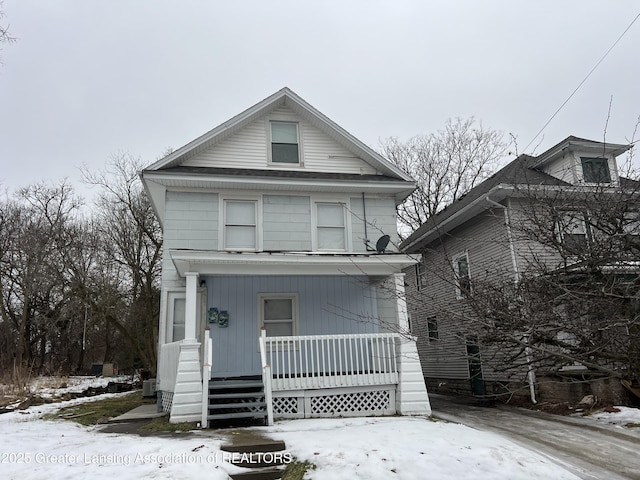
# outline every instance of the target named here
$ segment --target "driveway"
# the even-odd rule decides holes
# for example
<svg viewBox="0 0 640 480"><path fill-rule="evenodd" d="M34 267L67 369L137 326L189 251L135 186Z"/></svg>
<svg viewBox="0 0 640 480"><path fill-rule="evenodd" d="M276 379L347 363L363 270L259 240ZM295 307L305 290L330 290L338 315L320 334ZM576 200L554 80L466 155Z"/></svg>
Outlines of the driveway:
<svg viewBox="0 0 640 480"><path fill-rule="evenodd" d="M595 425L580 419L556 415L501 405L494 407L485 407L474 404L463 398L430 394L433 416L445 420L466 425L480 430L491 431L506 437L520 445L544 455L581 478L587 480L603 480L640 479L640 433L633 430Z"/></svg>

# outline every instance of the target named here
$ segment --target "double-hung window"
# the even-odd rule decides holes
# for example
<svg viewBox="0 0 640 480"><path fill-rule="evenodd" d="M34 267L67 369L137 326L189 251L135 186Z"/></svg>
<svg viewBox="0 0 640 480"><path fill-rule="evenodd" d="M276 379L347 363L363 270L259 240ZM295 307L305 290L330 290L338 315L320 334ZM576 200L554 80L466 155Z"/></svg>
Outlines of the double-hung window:
<svg viewBox="0 0 640 480"><path fill-rule="evenodd" d="M270 124L271 146L270 157L271 163L279 164L300 165L299 133L298 124L293 122L282 122L271 121Z"/></svg>
<svg viewBox="0 0 640 480"><path fill-rule="evenodd" d="M229 250L247 250L252 251L257 249L257 200L237 200L225 199L224 204L224 249Z"/></svg>
<svg viewBox="0 0 640 480"><path fill-rule="evenodd" d="M471 283L468 254L465 252L454 257L453 264L456 289L456 297L460 299L468 297L471 293Z"/></svg>
<svg viewBox="0 0 640 480"><path fill-rule="evenodd" d="M259 303L260 327L266 327L266 336L293 336L297 334L298 324L298 299L297 294L292 293L278 294L259 294Z"/></svg>
<svg viewBox="0 0 640 480"><path fill-rule="evenodd" d="M437 316L428 316L427 318L427 322L428 338L430 344L439 340L438 327Z"/></svg>
<svg viewBox="0 0 640 480"><path fill-rule="evenodd" d="M588 246L587 235L587 229L585 221L585 214L578 212L567 212L559 218L557 226L560 238L565 250L569 253L575 254L583 251Z"/></svg>
<svg viewBox="0 0 640 480"><path fill-rule="evenodd" d="M611 176L608 161L606 158L601 158L581 157L581 161L583 174L583 179L585 183L604 183L606 184L611 183Z"/></svg>
<svg viewBox="0 0 640 480"><path fill-rule="evenodd" d="M346 251L346 226L345 207L343 203L319 202L315 204L316 210L317 246L317 250L327 250Z"/></svg>

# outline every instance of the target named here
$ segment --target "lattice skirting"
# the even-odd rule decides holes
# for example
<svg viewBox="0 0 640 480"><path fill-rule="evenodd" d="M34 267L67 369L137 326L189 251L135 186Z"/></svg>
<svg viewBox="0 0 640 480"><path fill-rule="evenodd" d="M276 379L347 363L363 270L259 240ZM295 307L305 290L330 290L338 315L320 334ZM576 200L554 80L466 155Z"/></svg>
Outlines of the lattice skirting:
<svg viewBox="0 0 640 480"><path fill-rule="evenodd" d="M388 415L395 414L395 399L396 385L388 385L384 386L339 388L329 389L273 392L273 410L275 418L305 418L318 417Z"/></svg>
<svg viewBox="0 0 640 480"><path fill-rule="evenodd" d="M173 397L174 393L172 392L162 391L156 393L161 394L161 407L163 412L170 412L172 407Z"/></svg>

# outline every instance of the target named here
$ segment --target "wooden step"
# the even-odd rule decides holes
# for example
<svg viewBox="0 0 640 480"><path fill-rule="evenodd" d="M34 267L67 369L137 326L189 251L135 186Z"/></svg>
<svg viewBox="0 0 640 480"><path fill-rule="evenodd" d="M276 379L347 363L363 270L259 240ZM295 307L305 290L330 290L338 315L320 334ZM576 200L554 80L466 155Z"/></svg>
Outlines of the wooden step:
<svg viewBox="0 0 640 480"><path fill-rule="evenodd" d="M211 421L212 420L224 420L228 419L249 418L264 418L268 415L266 411L264 412L237 412L229 413L211 414L207 415L207 420Z"/></svg>
<svg viewBox="0 0 640 480"><path fill-rule="evenodd" d="M235 393L223 393L209 394L208 397L210 399L222 399L245 398L253 398L264 397L264 392L239 392Z"/></svg>
<svg viewBox="0 0 640 480"><path fill-rule="evenodd" d="M224 409L243 408L266 407L266 403L262 401L257 402L247 402L225 403L215 404L209 403L209 410L216 409Z"/></svg>
<svg viewBox="0 0 640 480"><path fill-rule="evenodd" d="M214 381L208 383L209 390L239 389L256 388L263 389L263 383L260 381L250 380L246 381L236 380L231 380L227 381Z"/></svg>

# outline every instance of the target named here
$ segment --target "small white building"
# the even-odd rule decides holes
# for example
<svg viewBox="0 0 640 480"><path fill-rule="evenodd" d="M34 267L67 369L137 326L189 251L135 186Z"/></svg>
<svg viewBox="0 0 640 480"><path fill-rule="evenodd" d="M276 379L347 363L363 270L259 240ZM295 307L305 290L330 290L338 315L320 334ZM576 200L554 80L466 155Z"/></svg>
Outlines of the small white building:
<svg viewBox="0 0 640 480"><path fill-rule="evenodd" d="M216 419L255 417L271 422L273 418L386 414L430 415L431 411L414 339L409 333L402 269L416 262L397 250L395 207L416 187L412 179L285 87L279 91L145 169L141 177L162 226L164 235L161 309L159 323L158 395L172 422L201 420L204 427Z"/></svg>

